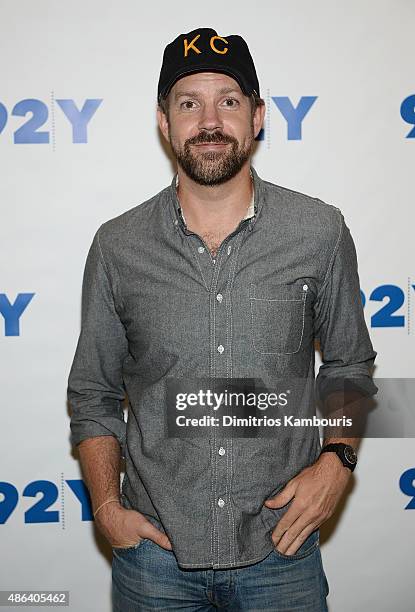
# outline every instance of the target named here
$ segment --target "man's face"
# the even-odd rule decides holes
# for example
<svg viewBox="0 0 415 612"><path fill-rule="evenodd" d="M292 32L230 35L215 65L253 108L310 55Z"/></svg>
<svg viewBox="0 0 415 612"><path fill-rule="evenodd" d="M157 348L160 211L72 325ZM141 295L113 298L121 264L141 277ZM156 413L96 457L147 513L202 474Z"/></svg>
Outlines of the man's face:
<svg viewBox="0 0 415 612"><path fill-rule="evenodd" d="M262 125L264 110L260 106L252 117L250 100L241 90L236 80L226 74L202 72L183 77L176 82L170 92L168 101L169 107L168 118L158 109L158 120L161 131L170 144L180 166L191 179L202 185L218 185L224 183L235 176L251 156L255 139Z"/></svg>

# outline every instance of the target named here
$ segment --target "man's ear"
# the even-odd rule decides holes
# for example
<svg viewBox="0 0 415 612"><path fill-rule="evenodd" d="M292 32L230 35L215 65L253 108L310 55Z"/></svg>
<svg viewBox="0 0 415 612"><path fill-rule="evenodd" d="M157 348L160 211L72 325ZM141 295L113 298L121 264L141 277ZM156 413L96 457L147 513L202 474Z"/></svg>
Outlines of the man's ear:
<svg viewBox="0 0 415 612"><path fill-rule="evenodd" d="M256 107L254 114L253 120L254 130L254 137L256 138L258 135L260 131L263 126L266 110L266 106L267 105L263 104L261 105Z"/></svg>
<svg viewBox="0 0 415 612"><path fill-rule="evenodd" d="M163 135L167 142L169 142L168 127L168 121L166 116L162 110L158 106L157 109L157 119L159 127Z"/></svg>

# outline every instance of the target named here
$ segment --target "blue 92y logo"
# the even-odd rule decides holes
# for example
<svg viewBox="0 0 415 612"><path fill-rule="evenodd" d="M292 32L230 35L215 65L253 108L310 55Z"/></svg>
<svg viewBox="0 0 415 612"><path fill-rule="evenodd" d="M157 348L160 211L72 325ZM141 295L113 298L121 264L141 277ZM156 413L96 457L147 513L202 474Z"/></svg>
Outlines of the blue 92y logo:
<svg viewBox="0 0 415 612"><path fill-rule="evenodd" d="M27 484L20 496L36 498L41 493L40 499L36 500L31 507L26 510L24 514L24 523L56 523L61 521L61 510L54 510L49 508L58 500L59 494L58 486L54 482L46 480L37 480ZM61 485L62 497L63 495L63 481L80 504L81 516L81 521L92 521L93 517L90 497L88 489L82 480L79 479L63 480ZM6 523L9 518L16 509L19 501L19 493L16 487L12 483L0 481L0 494L4 498L0 503L0 525ZM61 509L64 503L61 499Z"/></svg>
<svg viewBox="0 0 415 612"><path fill-rule="evenodd" d="M402 473L399 481L399 485L401 492L412 499L410 501L405 508L405 510L415 510L415 468L411 468Z"/></svg>
<svg viewBox="0 0 415 612"><path fill-rule="evenodd" d="M399 315L394 313L404 305L406 296L404 292L400 287L395 285L385 284L374 289L369 296L369 300L383 303L385 299L389 298L389 301L380 308L376 313L371 316L370 325L372 328L379 327L405 327L405 315ZM362 290L360 290L363 306L366 306L366 297ZM411 285L412 289L415 290L415 285Z"/></svg>
<svg viewBox="0 0 415 612"><path fill-rule="evenodd" d="M400 111L401 116L404 121L412 126L412 128L406 136L406 138L415 138L415 95L410 95L403 100L401 104Z"/></svg>
<svg viewBox="0 0 415 612"><path fill-rule="evenodd" d="M269 96L269 105L272 101L286 122L287 128L287 140L302 140L302 127L303 121L306 117L318 98L318 96L301 96L296 106L288 96ZM405 138L415 138L415 95L411 94L402 101L400 108L400 115L403 120L412 127ZM265 130L263 127L256 138L257 141L265 140ZM269 132L269 124L265 128Z"/></svg>
<svg viewBox="0 0 415 612"><path fill-rule="evenodd" d="M50 141L50 134L48 130L41 130L48 120L49 116L49 108L43 101L36 99L24 99L15 104L10 113L10 117L26 117L26 115L31 114L28 120L13 132L14 144L48 144ZM80 110L72 99L52 99L53 111L54 112L55 103L71 125L72 129L72 143L88 143L88 138L87 129L88 125L101 103L103 99L86 99ZM10 119L5 105L0 102L0 135ZM54 126L54 120L51 125Z"/></svg>

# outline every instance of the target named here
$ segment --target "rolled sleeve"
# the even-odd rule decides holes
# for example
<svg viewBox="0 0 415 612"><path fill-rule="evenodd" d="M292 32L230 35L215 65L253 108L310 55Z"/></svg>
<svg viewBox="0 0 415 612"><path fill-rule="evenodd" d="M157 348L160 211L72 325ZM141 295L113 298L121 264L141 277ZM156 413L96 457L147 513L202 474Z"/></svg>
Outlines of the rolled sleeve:
<svg viewBox="0 0 415 612"><path fill-rule="evenodd" d="M347 389L360 391L363 395L371 396L377 393L378 389L373 381L371 372L377 353L373 348L364 317L363 306L361 298L356 251L353 239L342 214L338 209L340 226L335 245L323 284L318 293L315 304L315 335L319 340L322 353L322 362L316 380L317 397L324 401L328 394L334 391Z"/></svg>
<svg viewBox="0 0 415 612"><path fill-rule="evenodd" d="M87 256L82 283L82 302L81 329L73 361L68 378L67 397L72 409L70 424L71 434L71 443L75 446L87 438L110 435L117 438L124 456L126 433L126 425L123 412L122 403L126 396L122 373L123 362L128 354L128 343L123 325L116 310L114 297L99 241L99 228L95 235Z"/></svg>

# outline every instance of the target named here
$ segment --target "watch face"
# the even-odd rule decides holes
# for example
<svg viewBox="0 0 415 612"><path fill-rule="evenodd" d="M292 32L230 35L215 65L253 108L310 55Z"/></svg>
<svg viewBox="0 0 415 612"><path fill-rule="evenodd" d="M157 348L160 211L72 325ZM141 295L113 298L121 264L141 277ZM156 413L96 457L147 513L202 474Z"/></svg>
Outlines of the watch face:
<svg viewBox="0 0 415 612"><path fill-rule="evenodd" d="M353 448L348 446L344 449L344 455L346 459L349 463L353 465L356 464L357 460L357 456Z"/></svg>

